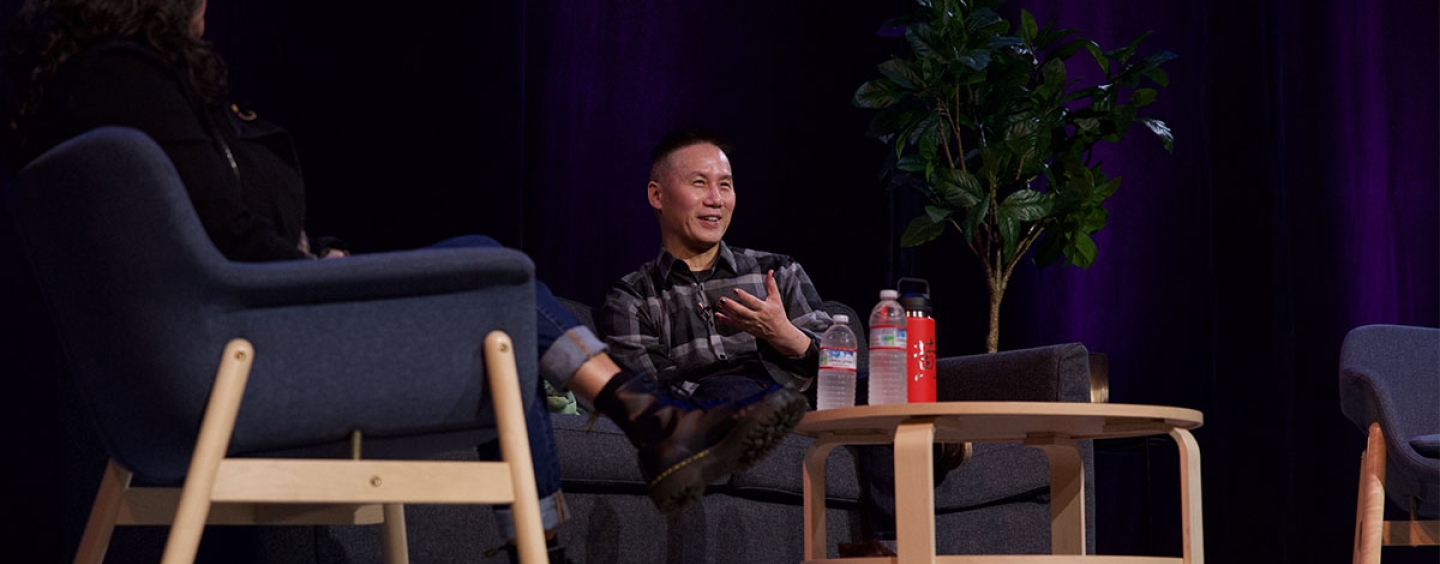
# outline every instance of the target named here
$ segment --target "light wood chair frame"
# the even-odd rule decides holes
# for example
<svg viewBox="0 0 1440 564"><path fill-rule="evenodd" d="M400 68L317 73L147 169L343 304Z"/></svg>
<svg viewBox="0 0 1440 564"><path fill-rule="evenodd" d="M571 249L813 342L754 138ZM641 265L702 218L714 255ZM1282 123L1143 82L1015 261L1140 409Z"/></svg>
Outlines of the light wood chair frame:
<svg viewBox="0 0 1440 564"><path fill-rule="evenodd" d="M1378 422L1372 422L1368 430L1367 445L1361 456L1360 473L1352 560L1352 564L1379 564L1381 560L1381 551L1384 546L1431 546L1440 545L1440 521L1432 520L1427 521L1417 520L1415 513L1415 500L1411 499L1408 520L1385 520L1384 515L1386 496L1384 488L1387 451L1384 432Z"/></svg>
<svg viewBox="0 0 1440 564"><path fill-rule="evenodd" d="M484 354L503 461L374 460L233 458L225 456L256 351L246 339L232 339L224 349L185 482L180 488L143 488L130 486L132 473L111 459L104 474L74 563L101 564L116 526L170 524L161 564L191 564L194 560L206 524L249 525L380 524L386 564L407 564L408 556L403 504L512 504L519 560L526 564L546 562L546 548L512 342L506 333L494 330L485 339Z"/></svg>

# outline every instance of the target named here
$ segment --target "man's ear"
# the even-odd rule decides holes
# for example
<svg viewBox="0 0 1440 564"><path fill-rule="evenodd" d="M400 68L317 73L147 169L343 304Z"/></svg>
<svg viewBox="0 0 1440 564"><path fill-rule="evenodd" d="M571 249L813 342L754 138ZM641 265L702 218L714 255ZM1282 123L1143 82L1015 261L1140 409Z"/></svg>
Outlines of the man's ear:
<svg viewBox="0 0 1440 564"><path fill-rule="evenodd" d="M662 207L661 202L661 185L656 181L651 180L647 186L647 198L651 206L657 213L661 211Z"/></svg>

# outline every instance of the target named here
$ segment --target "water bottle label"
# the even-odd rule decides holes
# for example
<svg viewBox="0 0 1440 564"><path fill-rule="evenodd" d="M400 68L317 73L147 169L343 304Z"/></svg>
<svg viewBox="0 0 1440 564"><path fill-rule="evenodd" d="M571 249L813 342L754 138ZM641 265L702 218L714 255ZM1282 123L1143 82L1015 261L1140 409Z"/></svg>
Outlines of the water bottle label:
<svg viewBox="0 0 1440 564"><path fill-rule="evenodd" d="M887 326L874 326L871 331L872 349L893 349L902 350L906 349L907 343L907 330L905 327Z"/></svg>
<svg viewBox="0 0 1440 564"><path fill-rule="evenodd" d="M857 367L857 351L850 349L826 348L820 350L819 361L819 368L830 370L839 370L856 371Z"/></svg>

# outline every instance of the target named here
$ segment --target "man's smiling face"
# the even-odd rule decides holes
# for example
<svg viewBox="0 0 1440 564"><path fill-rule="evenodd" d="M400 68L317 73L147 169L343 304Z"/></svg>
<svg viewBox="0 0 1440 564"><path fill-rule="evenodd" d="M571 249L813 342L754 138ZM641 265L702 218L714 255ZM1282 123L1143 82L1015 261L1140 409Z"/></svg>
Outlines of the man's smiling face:
<svg viewBox="0 0 1440 564"><path fill-rule="evenodd" d="M662 236L662 243L671 254L680 258L708 252L718 246L728 228L735 204L735 192L730 163L726 154L718 146L708 143L698 143L673 151L656 170L648 187L648 197L651 205L658 213Z"/></svg>

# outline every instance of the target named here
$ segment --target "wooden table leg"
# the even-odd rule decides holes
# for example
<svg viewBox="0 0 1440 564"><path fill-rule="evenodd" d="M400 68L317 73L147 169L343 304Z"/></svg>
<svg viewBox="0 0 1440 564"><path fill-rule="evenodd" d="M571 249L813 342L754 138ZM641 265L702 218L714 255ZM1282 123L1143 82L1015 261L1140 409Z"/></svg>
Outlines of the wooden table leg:
<svg viewBox="0 0 1440 564"><path fill-rule="evenodd" d="M1052 436L1027 439L1025 444L1039 448L1046 453L1050 472L1050 493L1052 554L1067 554L1082 555L1086 553L1086 538L1084 469L1077 442L1069 437Z"/></svg>
<svg viewBox="0 0 1440 564"><path fill-rule="evenodd" d="M898 564L934 564L936 551L933 473L933 455L934 423L928 422L904 422L897 427L894 448L897 543Z"/></svg>
<svg viewBox="0 0 1440 564"><path fill-rule="evenodd" d="M1172 428L1168 434L1176 441L1179 452L1180 490L1182 517L1182 563L1187 564L1203 564L1204 558L1202 490L1200 454L1198 444L1188 430L1181 428Z"/></svg>
<svg viewBox="0 0 1440 564"><path fill-rule="evenodd" d="M804 519L805 542L804 549L804 557L807 562L826 558L828 554L826 532L826 502L825 467L826 460L833 449L841 443L832 441L831 437L823 436L814 441L808 449L803 462L802 490L805 508Z"/></svg>

